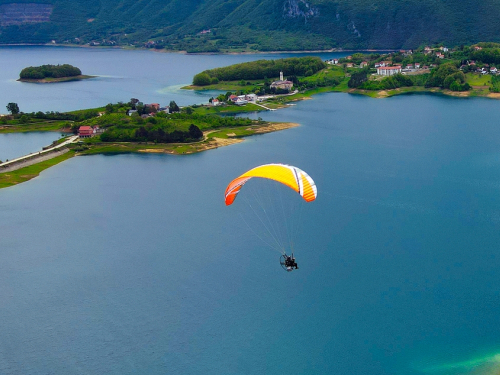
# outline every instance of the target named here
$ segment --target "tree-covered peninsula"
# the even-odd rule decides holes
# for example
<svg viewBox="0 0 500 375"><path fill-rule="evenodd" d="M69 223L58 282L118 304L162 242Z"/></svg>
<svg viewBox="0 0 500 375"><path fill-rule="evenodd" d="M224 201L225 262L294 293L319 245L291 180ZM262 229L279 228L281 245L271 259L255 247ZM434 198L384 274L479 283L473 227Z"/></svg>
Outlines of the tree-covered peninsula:
<svg viewBox="0 0 500 375"><path fill-rule="evenodd" d="M355 93L376 97L385 97L412 92L437 92L454 96L483 96L493 98L500 97L500 43L485 42L469 46L449 48L441 44L382 54L378 53L357 53L341 58L335 58L325 61L298 59L287 59L271 61L257 61L204 71L194 77L192 86L184 87L188 89L215 89L227 92L211 100L212 107L207 107L208 112L235 112L235 107L240 106L239 111L273 109L292 101L299 100L318 92L333 91ZM285 79L294 84L287 90L279 90L281 71ZM258 104L259 108L254 107L254 103Z"/></svg>
<svg viewBox="0 0 500 375"><path fill-rule="evenodd" d="M242 142L243 137L282 130L297 126L291 123L273 123L237 117L219 116L207 113L198 113L196 105L181 108L173 101L163 107L156 103L145 104L133 97L129 102L110 103L104 107L63 113L57 112L41 112L23 113L16 103L8 103L7 108L12 114L0 116L0 133L35 131L61 131L72 133L71 137L63 138L44 148L42 154L30 154L18 160L0 162L0 189L20 183L35 177L43 170L74 156L107 153L149 153L190 154Z"/></svg>
<svg viewBox="0 0 500 375"><path fill-rule="evenodd" d="M255 80L275 77L279 77L281 72L285 72L290 76L311 76L328 66L318 57L307 56L299 58L291 58L272 60L260 60L232 65L230 66L207 70L194 76L193 81L193 85L200 86L204 86L221 81Z"/></svg>
<svg viewBox="0 0 500 375"><path fill-rule="evenodd" d="M83 75L80 69L74 66L68 64L56 65L52 65L48 64L35 67L31 66L23 69L20 73L20 81L31 82L58 82L84 79L93 77Z"/></svg>

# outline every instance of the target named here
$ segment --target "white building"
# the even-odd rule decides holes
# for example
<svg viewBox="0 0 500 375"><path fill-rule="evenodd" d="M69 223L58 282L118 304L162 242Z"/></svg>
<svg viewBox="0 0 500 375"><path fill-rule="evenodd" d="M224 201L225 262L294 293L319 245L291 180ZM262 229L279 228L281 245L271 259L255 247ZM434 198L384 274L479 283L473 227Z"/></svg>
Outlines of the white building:
<svg viewBox="0 0 500 375"><path fill-rule="evenodd" d="M286 90L290 91L291 90L293 86L293 82L286 80L284 80L283 73L284 72L280 72L280 79L279 81L275 81L271 83L270 87L273 88L279 89Z"/></svg>
<svg viewBox="0 0 500 375"><path fill-rule="evenodd" d="M231 98L231 100L234 104L239 105L244 105L248 103L249 102L245 99L245 95L235 96L233 95Z"/></svg>
<svg viewBox="0 0 500 375"><path fill-rule="evenodd" d="M253 94L249 94L245 95L245 100L249 101L250 102L256 102L257 100L257 95L252 93Z"/></svg>
<svg viewBox="0 0 500 375"><path fill-rule="evenodd" d="M402 72L402 70L401 66L394 66L392 67L378 67L377 70L377 74L380 75L385 76L389 76L397 74Z"/></svg>

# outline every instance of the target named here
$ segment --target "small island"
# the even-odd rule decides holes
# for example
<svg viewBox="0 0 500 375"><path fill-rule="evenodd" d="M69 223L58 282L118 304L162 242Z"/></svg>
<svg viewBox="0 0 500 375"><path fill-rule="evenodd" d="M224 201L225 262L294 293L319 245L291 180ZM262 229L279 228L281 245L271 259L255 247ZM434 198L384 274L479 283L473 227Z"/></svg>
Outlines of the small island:
<svg viewBox="0 0 500 375"><path fill-rule="evenodd" d="M73 81L93 78L95 76L83 75L80 69L68 64L64 64L60 65L43 65L36 67L31 66L23 69L20 73L20 77L17 81L36 83L52 83Z"/></svg>

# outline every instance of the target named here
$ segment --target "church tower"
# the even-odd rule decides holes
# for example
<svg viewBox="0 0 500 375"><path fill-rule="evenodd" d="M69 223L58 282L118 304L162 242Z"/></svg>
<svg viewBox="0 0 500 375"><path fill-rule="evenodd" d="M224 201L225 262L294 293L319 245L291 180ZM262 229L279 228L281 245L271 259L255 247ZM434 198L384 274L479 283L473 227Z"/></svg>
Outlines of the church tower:
<svg viewBox="0 0 500 375"><path fill-rule="evenodd" d="M284 72L280 71L280 81L284 81L283 73Z"/></svg>

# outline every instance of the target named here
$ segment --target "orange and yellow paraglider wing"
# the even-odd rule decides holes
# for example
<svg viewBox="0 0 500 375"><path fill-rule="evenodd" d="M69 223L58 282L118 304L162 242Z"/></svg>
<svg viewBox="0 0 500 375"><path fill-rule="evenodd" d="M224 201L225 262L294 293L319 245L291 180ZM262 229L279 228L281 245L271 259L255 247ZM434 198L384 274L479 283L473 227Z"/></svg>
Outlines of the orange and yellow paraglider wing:
<svg viewBox="0 0 500 375"><path fill-rule="evenodd" d="M231 182L226 189L225 196L225 201L226 205L231 205L244 184L251 178L256 177L274 180L284 184L288 186L297 192L299 192L299 184L298 179L292 167L278 164L269 164L254 168L246 172L232 181Z"/></svg>
<svg viewBox="0 0 500 375"><path fill-rule="evenodd" d="M317 191L316 186L314 182L305 172L301 171L300 172L303 190L302 188L302 197L308 202L314 201L316 199L317 195Z"/></svg>
<svg viewBox="0 0 500 375"><path fill-rule="evenodd" d="M227 187L225 193L225 204L227 205L231 205L234 201L237 195L241 189L242 187L251 177L244 177L240 176L232 181L231 182Z"/></svg>
<svg viewBox="0 0 500 375"><path fill-rule="evenodd" d="M243 174L241 177L257 177L269 179L279 182L291 188L297 192L299 192L299 181L293 167L288 166L279 164L270 164L257 167Z"/></svg>
<svg viewBox="0 0 500 375"><path fill-rule="evenodd" d="M256 177L273 180L281 183L289 187L298 193L308 202L315 200L317 195L316 185L309 175L298 168L292 166L281 164L267 164L251 169L235 179L230 183L226 189L225 196L226 205L231 205L244 184L251 178Z"/></svg>

